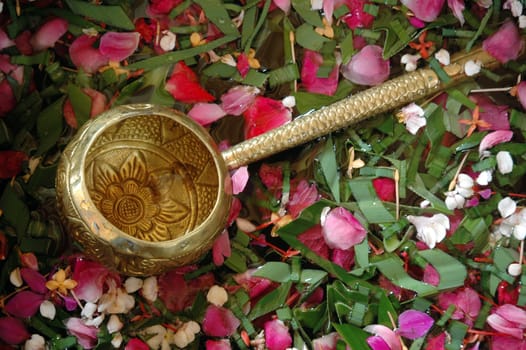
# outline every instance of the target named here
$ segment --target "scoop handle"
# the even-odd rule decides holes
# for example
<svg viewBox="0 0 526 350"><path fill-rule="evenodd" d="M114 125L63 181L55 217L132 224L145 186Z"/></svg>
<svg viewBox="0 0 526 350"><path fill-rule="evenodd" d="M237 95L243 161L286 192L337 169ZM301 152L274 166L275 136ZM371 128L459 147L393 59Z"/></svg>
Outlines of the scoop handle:
<svg viewBox="0 0 526 350"><path fill-rule="evenodd" d="M409 103L426 97L462 81L467 78L463 68L468 60L479 61L484 69L493 69L501 64L479 47L467 53L459 54L452 58L451 63L443 68L450 80L447 84L443 83L432 68L423 68L400 76L387 81L379 85L357 93L332 104L298 117L292 121L266 133L242 142L222 152L223 157L228 168L233 169L267 157L285 150L305 143L332 132L354 124L374 115L401 107Z"/></svg>

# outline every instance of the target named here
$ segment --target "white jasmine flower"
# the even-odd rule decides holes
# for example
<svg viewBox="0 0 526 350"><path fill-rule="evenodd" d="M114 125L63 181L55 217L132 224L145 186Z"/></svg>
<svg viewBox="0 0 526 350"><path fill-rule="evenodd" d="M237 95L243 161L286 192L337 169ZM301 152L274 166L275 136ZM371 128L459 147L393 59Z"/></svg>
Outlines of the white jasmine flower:
<svg viewBox="0 0 526 350"><path fill-rule="evenodd" d="M450 64L450 54L447 50L442 48L434 54L435 57L441 64L446 66Z"/></svg>
<svg viewBox="0 0 526 350"><path fill-rule="evenodd" d="M426 119L424 116L424 110L418 105L414 103L410 103L410 104L404 107L397 113L398 121L404 123L407 129L411 134L415 135L421 127L426 126Z"/></svg>
<svg viewBox="0 0 526 350"><path fill-rule="evenodd" d="M24 350L44 350L46 349L46 345L45 340L41 335L37 334L32 334L30 339L26 340L24 344Z"/></svg>
<svg viewBox="0 0 526 350"><path fill-rule="evenodd" d="M162 343L165 339L165 335L168 331L161 325L155 325L144 329L142 333L143 333L148 336L147 337L146 343L153 349L158 349L160 348Z"/></svg>
<svg viewBox="0 0 526 350"><path fill-rule="evenodd" d="M135 303L135 299L131 295L127 294L123 288L117 288L114 281L110 280L109 283L109 288L108 292L102 295L99 301L98 311L102 313L103 312L111 314L127 313L134 307Z"/></svg>
<svg viewBox="0 0 526 350"><path fill-rule="evenodd" d="M514 277L521 275L522 271L522 265L518 263L510 263L507 270L509 274Z"/></svg>
<svg viewBox="0 0 526 350"><path fill-rule="evenodd" d="M460 209L464 207L465 201L466 201L464 197L459 194L455 191L450 191L445 193L446 197L445 202L446 206L449 210Z"/></svg>
<svg viewBox="0 0 526 350"><path fill-rule="evenodd" d="M282 102L284 106L288 108L292 108L296 106L296 101L294 96L289 95L282 99Z"/></svg>
<svg viewBox="0 0 526 350"><path fill-rule="evenodd" d="M112 338L111 343L114 348L120 348L121 345L123 341L123 338L121 333L115 333Z"/></svg>
<svg viewBox="0 0 526 350"><path fill-rule="evenodd" d="M54 319L56 314L56 310L55 306L52 302L48 300L44 300L40 305L39 310L40 314L44 317L48 319L52 320Z"/></svg>
<svg viewBox="0 0 526 350"><path fill-rule="evenodd" d="M228 298L228 294L226 290L222 287L218 285L213 285L209 290L206 297L208 302L217 306L221 306L225 304L227 302Z"/></svg>
<svg viewBox="0 0 526 350"><path fill-rule="evenodd" d="M21 276L20 268L17 267L10 272L10 277L9 277L11 284L13 284L16 288L21 287L23 284L23 280Z"/></svg>
<svg viewBox="0 0 526 350"><path fill-rule="evenodd" d="M86 326L93 326L97 328L101 325L104 320L105 316L104 314L100 314L94 318L87 319L85 322Z"/></svg>
<svg viewBox="0 0 526 350"><path fill-rule="evenodd" d="M180 330L178 330L174 335L174 340L173 340L175 345L180 348L184 348L188 346L191 342L187 333Z"/></svg>
<svg viewBox="0 0 526 350"><path fill-rule="evenodd" d="M510 10L512 14L514 17L518 17L522 14L523 10L523 6L520 0L507 0L506 1L503 5L503 9L505 9Z"/></svg>
<svg viewBox="0 0 526 350"><path fill-rule="evenodd" d="M464 71L467 76L473 76L479 73L480 72L482 63L481 62L477 60L477 61L470 60L466 62L464 66Z"/></svg>
<svg viewBox="0 0 526 350"><path fill-rule="evenodd" d="M163 51L171 51L175 48L176 42L176 34L168 30L163 30L161 33L161 37L159 43L159 45Z"/></svg>
<svg viewBox="0 0 526 350"><path fill-rule="evenodd" d="M404 54L401 58L401 63L405 66L405 70L409 72L412 71L416 70L418 64L418 60L422 57L421 56L420 54L413 55L409 54Z"/></svg>
<svg viewBox="0 0 526 350"><path fill-rule="evenodd" d="M492 172L489 170L484 170L477 176L476 183L482 186L487 186L492 180Z"/></svg>
<svg viewBox="0 0 526 350"><path fill-rule="evenodd" d="M473 187L474 185L474 180L468 175L462 173L458 175L454 190L445 193L446 197L445 202L446 206L451 210L463 208L465 203L466 199L471 197L474 193Z"/></svg>
<svg viewBox="0 0 526 350"><path fill-rule="evenodd" d="M119 317L117 315L113 314L114 315L111 315L109 320L106 326L107 326L107 329L110 334L120 331L123 327L123 324Z"/></svg>
<svg viewBox="0 0 526 350"><path fill-rule="evenodd" d="M125 280L124 285L126 292L130 294L135 292L142 288L143 284L143 280L139 278L135 277L129 277Z"/></svg>
<svg viewBox="0 0 526 350"><path fill-rule="evenodd" d="M512 172L514 163L513 164L513 159L508 151L499 151L496 156L497 166L498 169L501 174L507 174Z"/></svg>
<svg viewBox="0 0 526 350"><path fill-rule="evenodd" d="M158 289L157 278L154 276L150 276L144 280L143 285L141 291L142 296L147 300L151 302L154 302L157 298L158 293Z"/></svg>
<svg viewBox="0 0 526 350"><path fill-rule="evenodd" d="M200 331L200 327L198 323L194 321L190 321L185 323L184 323L174 335L174 339L173 340L175 345L180 348L185 348L189 344L195 340L195 335Z"/></svg>
<svg viewBox="0 0 526 350"><path fill-rule="evenodd" d="M85 318L92 318L94 314L97 309L97 304L91 302L87 302L84 306L81 312L81 316Z"/></svg>
<svg viewBox="0 0 526 350"><path fill-rule="evenodd" d="M442 241L446 236L446 231L450 228L450 224L449 220L447 216L443 214L436 214L431 217L419 216L411 216L411 215L407 217L408 221L412 223L415 227L417 231L417 238L425 243L430 249L434 248L436 244Z"/></svg>
<svg viewBox="0 0 526 350"><path fill-rule="evenodd" d="M506 197L499 201L498 206L498 210L500 214L503 218L506 218L510 216L515 213L516 209L516 202L512 199L510 197Z"/></svg>

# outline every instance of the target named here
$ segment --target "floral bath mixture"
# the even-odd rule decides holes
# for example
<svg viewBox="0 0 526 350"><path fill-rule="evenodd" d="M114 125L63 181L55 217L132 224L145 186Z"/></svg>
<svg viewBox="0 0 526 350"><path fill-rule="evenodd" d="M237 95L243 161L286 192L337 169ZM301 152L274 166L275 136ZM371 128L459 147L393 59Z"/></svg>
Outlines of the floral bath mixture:
<svg viewBox="0 0 526 350"><path fill-rule="evenodd" d="M0 2L0 307L0 347L32 349L318 349L387 350L526 349L526 275L524 249L526 234L526 82L521 82L526 66L523 59L526 19L525 0L160 0L5 0ZM415 69L431 67L444 82L449 78L443 69L457 52L467 52L480 46L502 64L492 71L477 61L470 61L463 67L469 79L423 101L418 101L256 163L231 171L234 199L228 223L210 251L196 263L157 276L127 277L85 257L62 227L57 211L54 185L58 159L70 139L85 122L111 107L132 103L153 103L177 108L209 130L221 149L285 124L299 116ZM150 222L140 227L147 235Z"/></svg>

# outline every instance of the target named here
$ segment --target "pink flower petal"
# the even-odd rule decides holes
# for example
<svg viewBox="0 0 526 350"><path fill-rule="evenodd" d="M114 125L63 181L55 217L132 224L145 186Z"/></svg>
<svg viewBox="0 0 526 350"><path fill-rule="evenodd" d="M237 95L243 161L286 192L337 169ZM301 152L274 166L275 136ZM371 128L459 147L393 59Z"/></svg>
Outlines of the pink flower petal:
<svg viewBox="0 0 526 350"><path fill-rule="evenodd" d="M495 313L504 318L517 324L519 328L526 329L526 311L523 309L511 304L505 304L498 307Z"/></svg>
<svg viewBox="0 0 526 350"><path fill-rule="evenodd" d="M391 349L384 339L379 336L372 336L367 338L367 343L371 348L373 350L391 350Z"/></svg>
<svg viewBox="0 0 526 350"><path fill-rule="evenodd" d="M126 59L136 51L140 40L140 34L137 32L106 32L100 39L99 51L111 61L121 61Z"/></svg>
<svg viewBox="0 0 526 350"><path fill-rule="evenodd" d="M24 291L19 292L9 299L5 306L5 311L9 314L13 316L23 318L30 317L36 314L39 309L40 305L44 300L44 296L31 291L24 290Z"/></svg>
<svg viewBox="0 0 526 350"><path fill-rule="evenodd" d="M322 232L325 241L330 248L336 248L346 250L363 241L366 236L367 232L360 222L346 209L342 207L338 207L333 209L327 214L323 223L322 224Z"/></svg>
<svg viewBox="0 0 526 350"><path fill-rule="evenodd" d="M333 20L334 7L335 5L334 0L324 0L323 3L323 12L324 16L327 21L328 24L331 25Z"/></svg>
<svg viewBox="0 0 526 350"><path fill-rule="evenodd" d="M426 22L431 22L435 20L439 16L444 4L445 0L402 0L402 3L412 11L416 17Z"/></svg>
<svg viewBox="0 0 526 350"><path fill-rule="evenodd" d="M365 327L364 330L367 332L371 333L380 337L386 342L391 350L401 350L401 343L399 338L394 331L387 327L383 325L377 324L373 324Z"/></svg>
<svg viewBox="0 0 526 350"><path fill-rule="evenodd" d="M97 40L96 36L81 35L72 42L69 49L69 56L75 66L82 69L88 73L94 73L101 67L108 63L108 58L100 53L98 49L94 48L93 45Z"/></svg>
<svg viewBox="0 0 526 350"><path fill-rule="evenodd" d="M97 345L97 337L98 329L93 326L86 326L84 322L80 318L76 318L72 317L67 320L65 324L69 332L76 337L78 342L83 348L87 349L91 349Z"/></svg>
<svg viewBox="0 0 526 350"><path fill-rule="evenodd" d="M289 13L291 6L291 0L273 0L273 3L284 12L287 14Z"/></svg>
<svg viewBox="0 0 526 350"><path fill-rule="evenodd" d="M284 106L282 102L267 97L257 96L254 102L243 114L245 121L245 138L248 139L264 133L289 122L292 118L292 114L290 110Z"/></svg>
<svg viewBox="0 0 526 350"><path fill-rule="evenodd" d="M518 339L522 339L523 335L523 330L516 327L518 326L512 322L511 322L497 314L492 314L487 317L486 321L491 327L497 331L514 337Z"/></svg>
<svg viewBox="0 0 526 350"><path fill-rule="evenodd" d="M517 59L523 48L524 44L517 26L511 21L506 21L496 32L483 41L482 48L496 59L502 63L507 63L508 61Z"/></svg>
<svg viewBox="0 0 526 350"><path fill-rule="evenodd" d="M309 185L307 181L303 179L300 182L293 193L290 200L287 204L287 209L289 214L295 219L301 212L304 209L315 203L320 197L315 183Z"/></svg>
<svg viewBox="0 0 526 350"><path fill-rule="evenodd" d="M445 348L446 335L445 332L443 332L434 337L430 337L427 345L426 350L444 350Z"/></svg>
<svg viewBox="0 0 526 350"><path fill-rule="evenodd" d="M399 327L396 333L406 338L413 340L421 337L425 335L430 329L434 323L434 319L430 316L423 312L415 310L408 310L401 313L398 319Z"/></svg>
<svg viewBox="0 0 526 350"><path fill-rule="evenodd" d="M481 301L479 296L476 291L469 287L459 291L458 290L456 304L459 309L465 314L464 321L468 325L472 326L477 318L481 308Z"/></svg>
<svg viewBox="0 0 526 350"><path fill-rule="evenodd" d="M509 130L510 126L508 113L509 107L505 105L498 105L493 102L490 98L483 94L475 94L469 98L474 101L480 108L479 119L489 124L489 126L482 126L478 125L477 129L481 131L492 130Z"/></svg>
<svg viewBox="0 0 526 350"><path fill-rule="evenodd" d="M9 38L5 31L4 30L0 28L0 50L2 50L8 47L15 45L15 42Z"/></svg>
<svg viewBox="0 0 526 350"><path fill-rule="evenodd" d="M492 147L498 144L509 141L513 138L513 132L509 130L498 130L490 133L485 136L481 141L479 145L479 154Z"/></svg>
<svg viewBox="0 0 526 350"><path fill-rule="evenodd" d="M78 259L74 268L72 279L78 283L74 291L79 299L94 303L98 301L103 294L104 288L110 279L116 281L116 285L120 285L120 279L119 275L111 271L106 267L99 263L84 259Z"/></svg>
<svg viewBox="0 0 526 350"><path fill-rule="evenodd" d="M339 334L337 332L333 332L328 334L327 334L319 338L313 339L312 346L313 346L313 350L335 350L339 338Z"/></svg>
<svg viewBox="0 0 526 350"><path fill-rule="evenodd" d="M356 84L363 85L377 85L385 81L389 77L390 71L390 67L389 60L383 60L382 53L383 49L379 46L375 45L367 45L356 54L352 58L350 62L342 67L342 73L344 77Z"/></svg>
<svg viewBox="0 0 526 350"><path fill-rule="evenodd" d="M381 177L371 180L376 193L382 201L386 201L395 202L395 182L393 179L385 177Z"/></svg>
<svg viewBox="0 0 526 350"><path fill-rule="evenodd" d="M334 8L338 9L341 5L345 5L350 11L341 18L347 24L350 29L363 28L367 28L371 26L374 20L374 16L364 11L364 5L370 2L363 0L334 0Z"/></svg>
<svg viewBox="0 0 526 350"><path fill-rule="evenodd" d="M209 305L205 313L204 318L202 324L202 328L204 333L209 336L220 337L226 337L230 336L235 333L236 329L240 326L240 322L234 315L230 310L223 307L219 307L214 305Z"/></svg>
<svg viewBox="0 0 526 350"><path fill-rule="evenodd" d="M518 84L517 89L517 96L524 110L525 109L526 111L526 81L522 81L522 82Z"/></svg>
<svg viewBox="0 0 526 350"><path fill-rule="evenodd" d="M325 78L321 77L317 77L317 73L320 67L323 63L323 56L317 52L309 50L304 50L303 63L301 73L301 84L308 92L328 95L333 96L338 86L339 70L339 65L335 65L329 76Z"/></svg>
<svg viewBox="0 0 526 350"><path fill-rule="evenodd" d="M31 334L27 330L23 322L19 319L12 317L0 317L0 340L8 344L15 345L19 344L30 338Z"/></svg>
<svg viewBox="0 0 526 350"><path fill-rule="evenodd" d="M201 125L206 126L220 119L226 115L226 112L222 109L220 105L213 103L196 103L188 113L188 116L194 120Z"/></svg>
<svg viewBox="0 0 526 350"><path fill-rule="evenodd" d="M221 107L227 114L236 116L240 115L252 104L253 104L256 97L260 92L258 88L250 86L239 85L229 89L226 93L221 96Z"/></svg>
<svg viewBox="0 0 526 350"><path fill-rule="evenodd" d="M224 262L224 257L230 257L231 253L231 249L228 231L224 230L214 242L212 250L213 261L216 266L221 266Z"/></svg>
<svg viewBox="0 0 526 350"><path fill-rule="evenodd" d="M48 21L41 26L32 36L30 41L34 51L38 52L54 46L57 40L63 35L67 32L68 26L68 22L61 18L55 18Z"/></svg>
<svg viewBox="0 0 526 350"><path fill-rule="evenodd" d="M430 264L427 264L425 268L424 269L424 273L423 282L426 283L430 284L434 286L438 286L440 282L440 275L436 269Z"/></svg>
<svg viewBox="0 0 526 350"><path fill-rule="evenodd" d="M205 346L206 350L232 350L231 345L229 340L228 339L224 339L214 340L209 339L205 341Z"/></svg>
<svg viewBox="0 0 526 350"><path fill-rule="evenodd" d="M461 26L464 24L465 20L462 12L465 8L464 0L448 0L447 2L448 6L451 10L452 11L454 16L459 20Z"/></svg>
<svg viewBox="0 0 526 350"><path fill-rule="evenodd" d="M306 231L298 235L298 240L319 256L329 260L330 249L326 242L323 238L322 233L322 227L319 225L315 225Z"/></svg>
<svg viewBox="0 0 526 350"><path fill-rule="evenodd" d="M292 338L289 332L289 328L279 319L272 319L274 320L268 321L264 324L265 344L268 350L284 350L291 347L292 343Z"/></svg>
<svg viewBox="0 0 526 350"><path fill-rule="evenodd" d="M185 103L212 102L216 98L209 93L199 84L198 77L184 62L181 61L176 63L170 77L166 83L165 88L174 98L176 100Z"/></svg>
<svg viewBox="0 0 526 350"><path fill-rule="evenodd" d="M250 269L243 273L234 275L233 279L247 291L251 300L256 299L267 293L272 289L273 289L274 285L270 280L260 277L253 276L255 269Z"/></svg>
<svg viewBox="0 0 526 350"><path fill-rule="evenodd" d="M249 176L248 168L247 166L243 166L239 168L235 170L234 170L231 176L232 182L232 192L235 196L236 195L242 192L246 186L247 182L248 184Z"/></svg>
<svg viewBox="0 0 526 350"><path fill-rule="evenodd" d="M20 271L22 278L30 288L33 291L40 294L45 294L48 290L46 286L46 278L41 274L37 271L33 270L34 269L24 267L20 269Z"/></svg>

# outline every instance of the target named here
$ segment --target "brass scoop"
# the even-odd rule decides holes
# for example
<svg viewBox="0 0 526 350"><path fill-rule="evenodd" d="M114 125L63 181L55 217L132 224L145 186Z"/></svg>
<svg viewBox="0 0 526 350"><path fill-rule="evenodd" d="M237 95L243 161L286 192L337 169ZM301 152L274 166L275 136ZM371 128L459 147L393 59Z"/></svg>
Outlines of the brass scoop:
<svg viewBox="0 0 526 350"><path fill-rule="evenodd" d="M83 247L85 254L125 274L138 276L158 274L175 267L194 262L210 249L218 233L224 230L231 202L231 187L228 169L233 169L307 142L377 114L397 108L435 93L465 79L464 66L468 60L479 61L485 69L494 69L500 64L480 48L453 58L452 63L444 68L451 81L444 85L432 69L427 68L403 75L295 119L291 122L267 133L243 142L221 153L205 130L180 112L168 108L146 104L124 105L105 112L82 127L64 150L58 169L56 184L59 207L67 232Z"/></svg>

